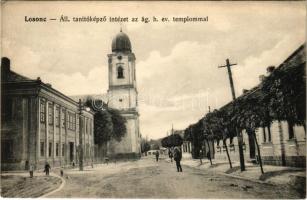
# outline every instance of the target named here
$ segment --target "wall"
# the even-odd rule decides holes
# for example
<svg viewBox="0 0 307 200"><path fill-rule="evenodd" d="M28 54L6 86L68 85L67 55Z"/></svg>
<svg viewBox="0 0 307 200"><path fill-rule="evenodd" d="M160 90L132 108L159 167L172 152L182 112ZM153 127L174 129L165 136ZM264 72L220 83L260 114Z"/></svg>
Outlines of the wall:
<svg viewBox="0 0 307 200"><path fill-rule="evenodd" d="M295 137L293 139L289 139L288 128L287 122L283 121L282 122L274 121L270 127L271 133L271 141L268 140L268 127L265 128L266 132L266 137L264 137L264 133L263 128L259 128L255 131L259 146L263 163L271 165L282 165L296 167L305 167L306 157L306 135L303 126L294 126L294 133ZM244 144L243 149L245 162L253 162L253 160L257 159L257 150L255 147L255 158L251 157L251 153L252 145L250 142L248 134L244 131L242 131ZM239 161L239 157L238 146L237 138L234 138L233 141L234 147L230 148L230 141L231 140L227 139L227 144L231 160L235 161ZM227 161L227 157L226 152L222 147L222 142L220 142L221 151L215 142L215 159Z"/></svg>

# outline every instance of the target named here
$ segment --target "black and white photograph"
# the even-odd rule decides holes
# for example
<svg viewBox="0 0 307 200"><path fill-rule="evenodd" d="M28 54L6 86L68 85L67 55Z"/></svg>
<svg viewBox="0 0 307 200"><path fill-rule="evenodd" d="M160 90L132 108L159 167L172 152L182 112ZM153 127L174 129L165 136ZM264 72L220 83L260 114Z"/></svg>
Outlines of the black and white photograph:
<svg viewBox="0 0 307 200"><path fill-rule="evenodd" d="M178 199L306 199L306 1L49 1L42 1L1 1L1 198L19 198Z"/></svg>

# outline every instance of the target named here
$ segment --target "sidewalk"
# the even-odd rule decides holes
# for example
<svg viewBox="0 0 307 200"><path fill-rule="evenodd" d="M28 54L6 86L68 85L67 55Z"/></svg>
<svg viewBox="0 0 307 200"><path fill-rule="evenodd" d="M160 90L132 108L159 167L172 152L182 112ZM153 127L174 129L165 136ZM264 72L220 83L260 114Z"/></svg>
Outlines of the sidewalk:
<svg viewBox="0 0 307 200"><path fill-rule="evenodd" d="M212 166L210 165L210 161L207 159L202 159L202 165L199 159L186 158L184 157L181 162L181 164L187 166L204 170L208 170L212 172L240 179L247 180L260 183L264 183L276 185L283 185L287 184L292 185L306 183L306 172L304 168L298 168L278 166L267 165L263 165L264 173L265 174L261 174L260 166L255 164L249 163L245 163L246 171L241 172L239 162L232 161L232 168L231 170L228 161L212 160ZM171 160L167 159L168 163Z"/></svg>
<svg viewBox="0 0 307 200"><path fill-rule="evenodd" d="M31 198L44 197L50 194L63 188L65 184L65 180L61 177L56 174L51 172L50 176L46 176L43 172L34 172L33 178L29 178L29 172L23 171L10 171L8 172L1 172L1 197L20 198Z"/></svg>

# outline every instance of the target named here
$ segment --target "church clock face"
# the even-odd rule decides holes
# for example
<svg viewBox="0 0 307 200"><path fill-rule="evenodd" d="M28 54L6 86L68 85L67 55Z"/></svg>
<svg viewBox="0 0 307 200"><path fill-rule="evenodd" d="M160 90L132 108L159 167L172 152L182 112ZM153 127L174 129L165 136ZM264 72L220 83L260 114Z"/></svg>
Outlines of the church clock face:
<svg viewBox="0 0 307 200"><path fill-rule="evenodd" d="M122 56L120 55L116 57L119 59L117 60L121 60L122 58Z"/></svg>

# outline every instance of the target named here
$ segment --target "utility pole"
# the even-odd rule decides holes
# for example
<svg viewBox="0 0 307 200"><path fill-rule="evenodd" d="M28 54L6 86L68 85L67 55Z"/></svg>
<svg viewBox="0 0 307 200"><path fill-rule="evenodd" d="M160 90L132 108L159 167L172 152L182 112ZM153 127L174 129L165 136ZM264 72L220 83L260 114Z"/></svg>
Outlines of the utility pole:
<svg viewBox="0 0 307 200"><path fill-rule="evenodd" d="M79 170L82 171L83 171L83 139L82 135L83 131L82 132L83 127L82 122L82 109L83 111L81 99L79 99Z"/></svg>
<svg viewBox="0 0 307 200"><path fill-rule="evenodd" d="M244 157L242 143L243 143L242 139L242 135L241 134L236 127L236 133L238 141L239 151L240 161L240 165L241 171L245 171L245 168ZM231 66L238 65L236 64L230 64L229 59L226 59L226 65L222 66L218 66L218 68L228 67L227 68L227 69L229 77L230 85L233 99L234 103L235 104L235 99L236 99L234 86L232 76ZM234 106L235 109L235 105L232 106Z"/></svg>

